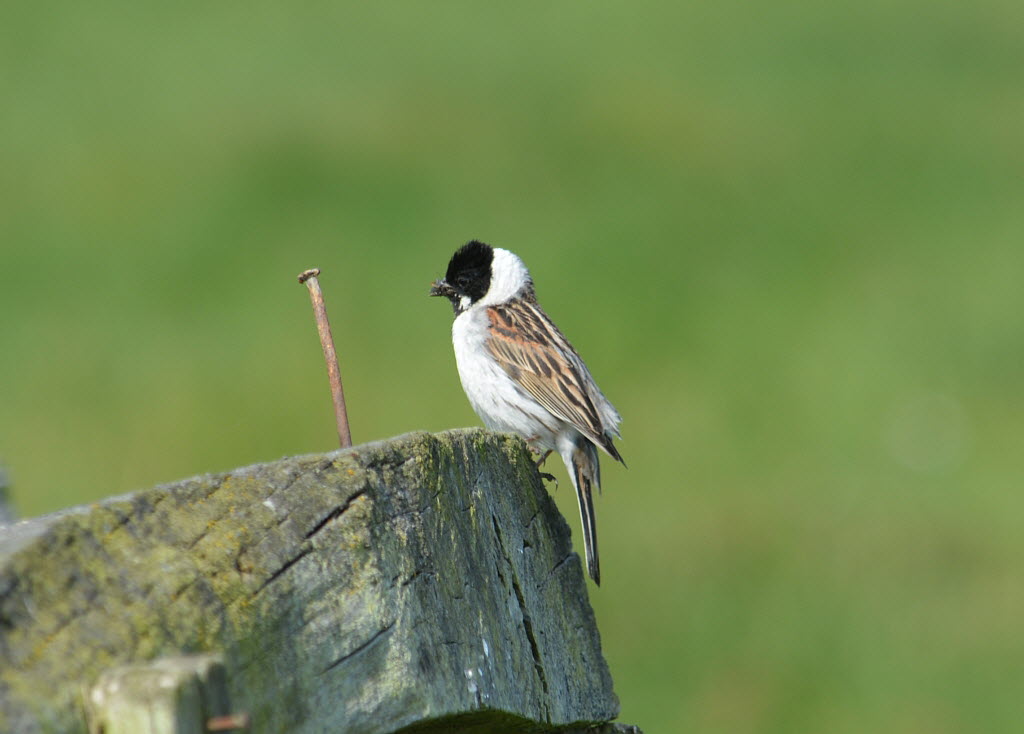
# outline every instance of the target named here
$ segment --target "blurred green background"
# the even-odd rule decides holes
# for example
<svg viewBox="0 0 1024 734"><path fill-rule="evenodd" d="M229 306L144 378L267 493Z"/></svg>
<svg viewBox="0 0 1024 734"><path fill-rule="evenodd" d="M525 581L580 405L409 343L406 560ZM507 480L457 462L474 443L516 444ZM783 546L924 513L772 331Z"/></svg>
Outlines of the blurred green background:
<svg viewBox="0 0 1024 734"><path fill-rule="evenodd" d="M1017 730L1024 710L1024 494L1024 327L1024 5L1019 0L741 3L346 4L226 3L6 3L0 10L0 458L8 467L19 512L34 514L208 471L332 448L335 438L325 372L300 270L322 267L357 442L477 423L459 387L449 339L451 309L425 294L455 248L472 237L512 249L532 268L541 301L579 349L622 415L628 471L607 462L598 516L605 583L591 593L625 720L655 732L987 732ZM575 499L558 461L559 503L579 538Z"/></svg>

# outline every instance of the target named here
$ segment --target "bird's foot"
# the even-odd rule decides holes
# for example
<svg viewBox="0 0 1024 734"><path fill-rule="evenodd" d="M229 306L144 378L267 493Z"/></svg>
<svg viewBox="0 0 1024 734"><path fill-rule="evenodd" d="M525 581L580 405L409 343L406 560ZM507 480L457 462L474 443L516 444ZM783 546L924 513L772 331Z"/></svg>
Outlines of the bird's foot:
<svg viewBox="0 0 1024 734"><path fill-rule="evenodd" d="M551 449L544 450L535 446L532 442L539 439L539 435L527 439L528 446L531 452L535 455L541 455L534 462L543 481L554 482L556 490L558 487L558 481L553 475L545 472L539 472L540 468L544 463L553 450Z"/></svg>

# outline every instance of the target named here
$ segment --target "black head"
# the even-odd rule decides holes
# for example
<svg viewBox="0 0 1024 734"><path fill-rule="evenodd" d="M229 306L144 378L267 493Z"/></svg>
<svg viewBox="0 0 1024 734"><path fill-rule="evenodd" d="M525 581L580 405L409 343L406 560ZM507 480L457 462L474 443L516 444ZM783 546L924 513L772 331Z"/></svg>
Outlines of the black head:
<svg viewBox="0 0 1024 734"><path fill-rule="evenodd" d="M444 279L435 281L429 295L447 297L451 302L456 313L463 310L463 298L468 297L470 304L480 300L488 291L491 281L491 267L494 253L492 246L473 240L456 251L450 260Z"/></svg>

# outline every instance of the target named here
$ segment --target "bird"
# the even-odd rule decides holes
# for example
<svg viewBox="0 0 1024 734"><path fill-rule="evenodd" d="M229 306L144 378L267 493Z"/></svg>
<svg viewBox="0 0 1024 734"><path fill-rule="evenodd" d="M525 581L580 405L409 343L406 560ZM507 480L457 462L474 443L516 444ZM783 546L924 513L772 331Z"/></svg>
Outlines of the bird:
<svg viewBox="0 0 1024 734"><path fill-rule="evenodd" d="M562 458L578 497L588 574L600 586L600 568L592 489L600 486L599 449L625 466L612 438L620 438L621 416L599 388L582 358L538 303L533 280L523 261L510 251L473 240L458 249L449 260L445 276L433 282L428 295L448 298L454 310L452 337L459 376L469 403L488 429L520 435L539 458L538 469L554 450Z"/></svg>

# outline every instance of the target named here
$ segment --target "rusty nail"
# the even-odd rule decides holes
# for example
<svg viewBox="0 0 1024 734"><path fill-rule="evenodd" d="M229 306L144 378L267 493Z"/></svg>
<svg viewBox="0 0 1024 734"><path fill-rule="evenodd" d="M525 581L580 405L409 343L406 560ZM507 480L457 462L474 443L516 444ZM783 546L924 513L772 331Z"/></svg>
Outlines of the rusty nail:
<svg viewBox="0 0 1024 734"><path fill-rule="evenodd" d="M338 436L342 448L350 447L352 442L339 366L322 292L317 277L321 273L317 267L302 272L298 277L300 283L304 283L309 290L318 331L327 367L334 406Z"/></svg>

